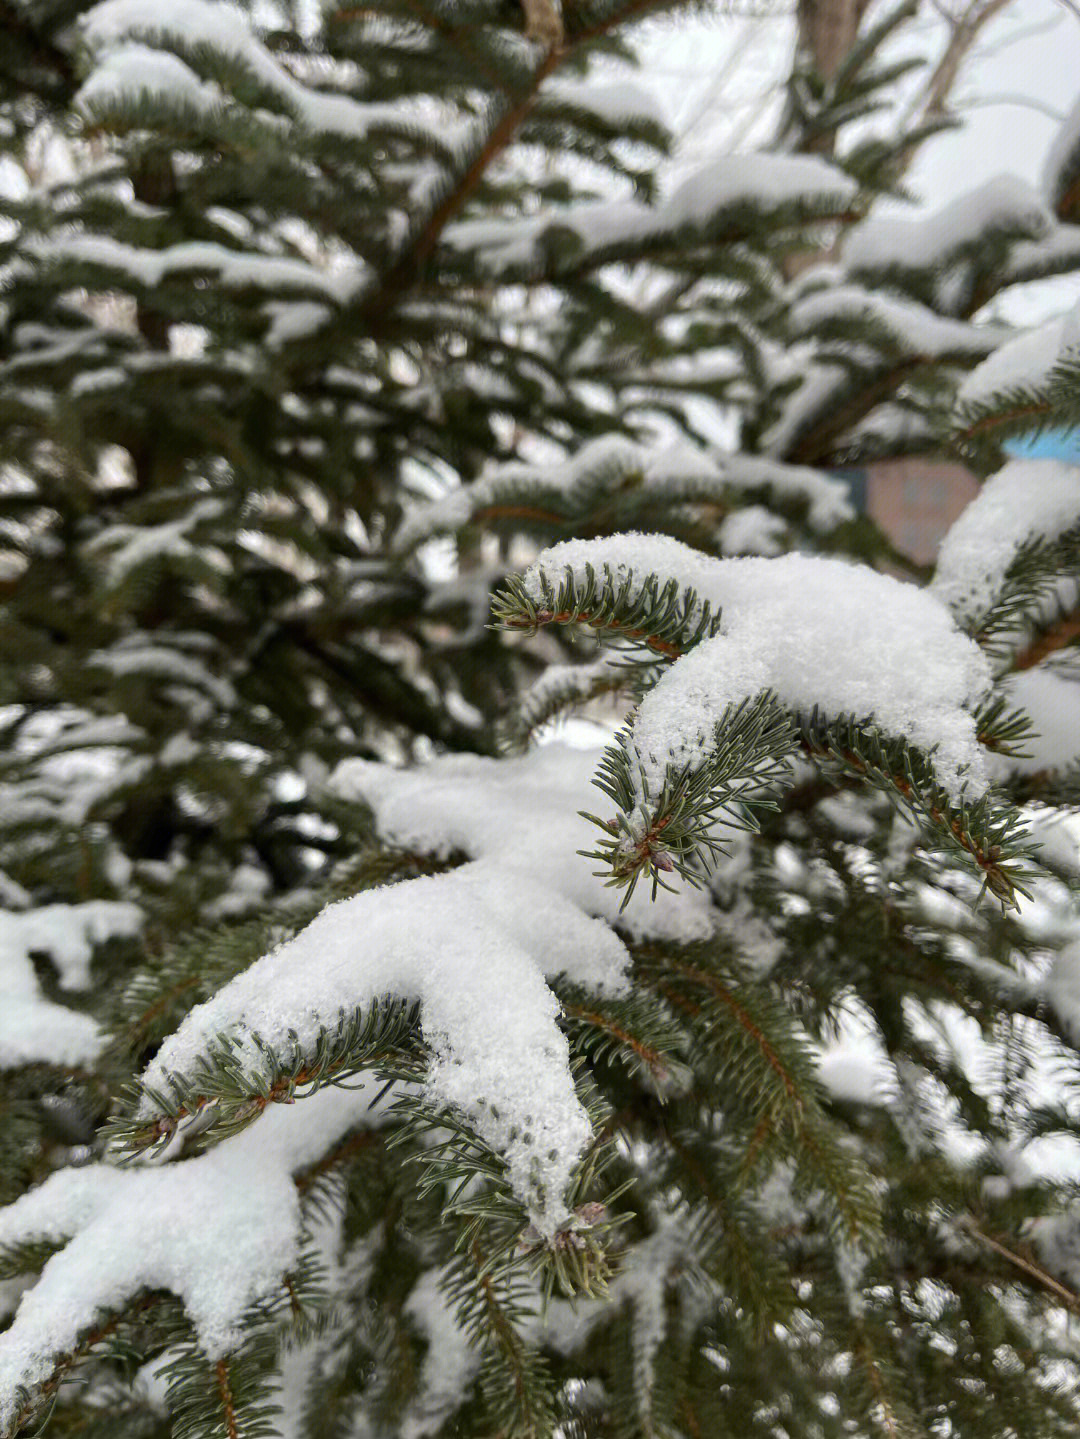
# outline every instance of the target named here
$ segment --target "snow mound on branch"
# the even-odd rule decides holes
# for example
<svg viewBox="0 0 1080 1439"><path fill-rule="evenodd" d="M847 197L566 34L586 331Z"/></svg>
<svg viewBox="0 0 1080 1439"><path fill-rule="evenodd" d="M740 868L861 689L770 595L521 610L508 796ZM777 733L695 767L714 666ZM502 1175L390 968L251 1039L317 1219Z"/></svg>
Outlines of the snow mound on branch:
<svg viewBox="0 0 1080 1439"><path fill-rule="evenodd" d="M1009 759L1009 768L1022 774L1065 768L1080 757L1080 684L1052 667L1037 666L1008 677L1002 688L1012 704L1024 710L1033 722L1034 732L1022 745L1028 757Z"/></svg>
<svg viewBox="0 0 1080 1439"><path fill-rule="evenodd" d="M721 154L682 180L671 193L653 205L627 199L584 201L535 215L460 220L446 227L443 241L457 252L471 254L476 264L492 275L538 268L544 261L546 248L561 234L570 234L576 242L575 262L594 264L621 257L622 250L646 250L682 231L708 233L728 218L744 220L747 209L808 219L851 204L858 190L851 177L820 157L754 153L738 155Z"/></svg>
<svg viewBox="0 0 1080 1439"><path fill-rule="evenodd" d="M666 133L667 123L657 96L650 90L628 83L598 85L593 79L571 80L557 78L543 89L543 101L585 112L615 130L646 124Z"/></svg>
<svg viewBox="0 0 1080 1439"><path fill-rule="evenodd" d="M1035 390L1046 382L1059 361L1071 355L1075 358L1080 341L1074 315L1054 319L1041 326L1021 333L997 349L965 377L957 390L957 404L961 412L988 405L1013 390Z"/></svg>
<svg viewBox="0 0 1080 1439"><path fill-rule="evenodd" d="M936 270L975 249L992 233L1008 233L1020 238L1037 239L1049 230L1053 221L1037 191L1019 176L1004 173L957 197L928 216L913 218L873 215L851 229L843 242L842 257L847 270L855 274L902 269Z"/></svg>
<svg viewBox="0 0 1080 1439"><path fill-rule="evenodd" d="M706 225L718 213L731 206L742 204L779 208L786 205L847 204L855 199L859 187L850 177L820 156L754 152L746 154L723 154L697 169L678 186L664 208L675 224Z"/></svg>
<svg viewBox="0 0 1080 1439"><path fill-rule="evenodd" d="M133 40L178 49L194 63L206 63L206 56L232 63L255 81L268 96L307 131L349 140L368 137L373 126L402 125L408 116L404 107L360 102L345 94L310 88L294 77L254 35L248 15L239 6L215 0L106 0L89 11L82 21L83 34L91 51L106 53L104 78L94 70L79 95L84 104L101 99L117 76L116 66L107 59L107 51ZM147 88L161 96L170 77L176 99L193 99L192 83L174 67L167 70L158 64L148 75ZM122 90L113 94L135 94L138 77L125 67ZM425 128L415 113L410 119L413 129Z"/></svg>
<svg viewBox="0 0 1080 1439"><path fill-rule="evenodd" d="M187 109L201 117L217 117L223 108L224 96L219 87L211 82L204 82L178 57L142 44L125 44L108 54L78 91L74 103L78 109L95 116L105 115L149 99Z"/></svg>
<svg viewBox="0 0 1080 1439"><path fill-rule="evenodd" d="M180 281L197 274L213 275L216 282L227 290L257 290L269 293L293 290L304 294L317 293L342 304L358 291L365 271L358 265L342 266L335 270L323 269L291 256L237 251L209 241L186 241L158 250L136 247L101 234L81 233L29 240L23 250L42 263L84 264L120 273L126 282L153 288L171 280Z"/></svg>
<svg viewBox="0 0 1080 1439"><path fill-rule="evenodd" d="M621 992L629 953L609 925L617 913L617 895L594 882L588 862L574 853L592 834L575 812L587 798L594 757L552 746L517 761L453 756L416 771L353 760L340 767L332 784L340 796L370 803L383 837L433 854L463 850L476 858L452 872L371 890L329 907L299 934L250 967L190 1014L163 1046L143 1076L148 1086L165 1086L170 1075L191 1076L214 1039L227 1033L237 1044L241 1062L262 1073L266 1063L260 1043L277 1052L313 1051L322 1030L336 1024L340 1015L390 994L420 1000L423 1034L434 1056L426 1084L431 1102L452 1107L507 1161L509 1181L540 1231L549 1235L567 1215L563 1195L592 1132L570 1075L568 1045L557 1024L559 1005L544 979L562 974L593 991ZM667 896L668 903L650 908L644 900L626 924L641 933L699 939L711 930L704 898Z"/></svg>
<svg viewBox="0 0 1080 1439"><path fill-rule="evenodd" d="M95 1061L104 1043L98 1023L91 1016L48 1000L41 992L31 956L38 953L50 956L59 973L62 988L81 991L89 987L89 967L94 947L113 937L137 935L145 919L141 910L132 903L100 900L76 905L56 904L21 912L0 911L0 1070L39 1061L72 1066Z"/></svg>
<svg viewBox="0 0 1080 1439"><path fill-rule="evenodd" d="M989 664L974 642L958 631L947 609L934 595L876 571L842 561L792 554L779 558L713 559L667 537L628 534L600 540L564 542L543 552L524 577L527 590L539 603L544 600L543 580L557 586L568 568L582 582L589 566L599 574L607 565L618 582L630 571L642 585L649 575L676 579L722 615L719 632L677 660L641 702L633 723L633 746L644 784L653 795L662 787L668 766L700 768L711 750L714 728L729 707L771 690L787 708L806 714L816 707L825 717L863 719L933 755L936 777L953 800L980 795L989 781L971 710L990 692Z"/></svg>
<svg viewBox="0 0 1080 1439"><path fill-rule="evenodd" d="M1035 540L1054 541L1080 521L1080 467L1053 460L1014 460L989 479L948 532L942 544L932 590L962 620L977 620L995 602L1006 575L1021 548Z"/></svg>
<svg viewBox="0 0 1080 1439"><path fill-rule="evenodd" d="M898 347L926 356L983 354L999 345L1009 333L998 325L976 325L942 316L914 300L898 298L850 284L815 291L796 300L791 309L789 319L794 335L813 335L825 324L833 320L864 322L886 332ZM861 335L852 345L864 345L869 342Z"/></svg>
<svg viewBox="0 0 1080 1439"><path fill-rule="evenodd" d="M516 874L609 924L617 923L636 937L688 942L706 937L712 931L707 899L698 891L634 896L622 911L622 893L594 882L591 863L576 852L593 845L596 831L577 811L595 796L591 783L600 751L549 744L520 757L499 759L470 756L447 756L422 767L404 770L361 760L344 761L335 772L331 784L340 797L363 801L372 809L379 835L391 842L446 856L456 850L485 863L485 873L497 872L511 890ZM565 974L585 986L604 981L606 969L594 967L587 953L575 955L571 947ZM559 973L554 950L544 964L547 974Z"/></svg>
<svg viewBox="0 0 1080 1439"><path fill-rule="evenodd" d="M0 1430L10 1426L17 1387L38 1385L48 1378L58 1355L74 1350L88 1325L124 1305L142 1289L166 1289L182 1298L203 1349L211 1359L226 1354L242 1340L242 1315L253 1303L275 1295L300 1254L302 1221L294 1174L321 1159L348 1131L382 1122L371 1106L379 1087L374 1081L347 1089L327 1088L293 1106L273 1106L246 1130L202 1156L173 1164L119 1169L101 1163L60 1170L0 1212L0 1248L41 1240L64 1245L45 1265L40 1278L23 1296L11 1328L0 1337Z"/></svg>
<svg viewBox="0 0 1080 1439"><path fill-rule="evenodd" d="M766 492L776 503L805 505L807 522L814 531L825 532L852 516L845 485L814 470L756 456L713 452L689 442L639 444L617 433L590 440L569 457L549 462L516 462L489 466L475 480L414 509L403 521L394 539L395 549L405 552L431 536L462 528L481 511L497 505L528 505L532 493L534 506L542 507L547 493L583 505L596 502L597 493L618 494L634 490L673 503L715 498L724 490Z"/></svg>

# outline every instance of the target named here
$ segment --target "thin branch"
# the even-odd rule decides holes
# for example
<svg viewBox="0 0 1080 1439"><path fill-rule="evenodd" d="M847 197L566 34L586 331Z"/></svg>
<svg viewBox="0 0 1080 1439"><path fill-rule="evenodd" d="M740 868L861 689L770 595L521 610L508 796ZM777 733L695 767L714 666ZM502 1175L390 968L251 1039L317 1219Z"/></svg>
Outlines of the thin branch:
<svg viewBox="0 0 1080 1439"><path fill-rule="evenodd" d="M1080 1313L1080 1296L1057 1280L1033 1260L1009 1247L983 1231L971 1216L962 1216L959 1222L964 1231L1033 1279L1056 1296L1068 1308L1075 1313Z"/></svg>
<svg viewBox="0 0 1080 1439"><path fill-rule="evenodd" d="M1080 638L1080 606L1060 618L1046 630L1013 657L1012 668L1016 670L1025 670L1033 667L1049 656L1072 642Z"/></svg>

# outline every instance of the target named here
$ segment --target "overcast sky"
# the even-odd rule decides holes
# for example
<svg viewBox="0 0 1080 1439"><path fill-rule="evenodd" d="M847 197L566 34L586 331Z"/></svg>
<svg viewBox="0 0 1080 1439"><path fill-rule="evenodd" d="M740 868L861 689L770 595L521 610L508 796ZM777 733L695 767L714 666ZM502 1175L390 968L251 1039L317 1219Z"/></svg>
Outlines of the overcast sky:
<svg viewBox="0 0 1080 1439"><path fill-rule="evenodd" d="M923 148L909 176L909 186L924 206L934 208L1003 171L1010 171L1038 186L1047 151L1064 118L1080 100L1080 0L1016 0L986 29L953 94L964 120L963 129L938 136ZM642 30L642 80L657 93L668 121L683 138L679 151L689 165L719 147L745 151L769 144L782 101L781 86L790 68L795 22L778 4L771 15L752 17L718 13L705 18L681 15ZM1030 286L1001 302L1001 317L1017 324L1036 324L1080 300L1080 278ZM923 19L904 30L898 45L903 54L938 56L945 31L929 6ZM961 0L942 0L952 10Z"/></svg>
<svg viewBox="0 0 1080 1439"><path fill-rule="evenodd" d="M910 179L928 202L935 205L1000 170L1011 170L1035 182L1059 122L1080 98L1080 9L1070 9L1065 0L1016 0L988 28L955 93L965 116L965 130L936 138L924 148ZM779 83L788 70L794 35L793 21L778 9L773 15L751 19L730 14L700 18L683 15L643 31L643 78L658 89L672 125L687 134L685 143L692 152L712 142L718 132L729 136L743 149L768 142L779 103ZM908 27L901 42L904 54L938 53L942 33L938 22L928 18L917 27Z"/></svg>

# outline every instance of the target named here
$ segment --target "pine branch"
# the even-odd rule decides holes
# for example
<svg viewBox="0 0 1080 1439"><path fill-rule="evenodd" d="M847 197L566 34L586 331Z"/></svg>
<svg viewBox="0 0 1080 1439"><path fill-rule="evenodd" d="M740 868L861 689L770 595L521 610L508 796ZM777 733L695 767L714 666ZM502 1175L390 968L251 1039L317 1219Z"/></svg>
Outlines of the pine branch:
<svg viewBox="0 0 1080 1439"><path fill-rule="evenodd" d="M156 1306L168 1304L170 1297L161 1291L150 1291L132 1300L125 1309L102 1320L84 1332L75 1348L54 1360L50 1377L32 1391L20 1385L13 1395L13 1410L10 1426L1 1439L13 1439L25 1430L25 1426L42 1415L41 1424L47 1423L61 1385L71 1372L97 1348L111 1338L126 1320L139 1315Z"/></svg>
<svg viewBox="0 0 1080 1439"><path fill-rule="evenodd" d="M444 1272L443 1288L460 1324L483 1355L482 1385L494 1420L508 1439L546 1439L552 1432L554 1404L553 1387L545 1360L525 1339L521 1329L535 1311L535 1291L525 1278L521 1266L495 1260L474 1238Z"/></svg>
<svg viewBox="0 0 1080 1439"><path fill-rule="evenodd" d="M1076 573L1080 565L1080 523L1050 541L1038 535L1020 546L1010 563L997 592L982 612L964 617L965 628L1004 669L1026 669L1076 638L1069 623L1073 608L1061 598L1061 576ZM1030 649L1032 657L1023 664L1017 663L1017 656ZM1041 648L1043 637L1049 637L1046 649Z"/></svg>
<svg viewBox="0 0 1080 1439"><path fill-rule="evenodd" d="M416 1076L423 1070L419 1042L419 1007L415 1002L389 998L341 1015L335 1029L324 1028L310 1052L295 1042L286 1054L277 1053L257 1035L251 1035L249 1046L233 1036L222 1036L209 1045L189 1076L169 1075L164 1090L135 1081L124 1090L125 1112L111 1119L105 1131L111 1150L122 1156L165 1147L184 1123L198 1119L200 1137L222 1138L245 1127L271 1104L294 1102L298 1090L310 1093L328 1084L340 1084L367 1069L395 1078Z"/></svg>
<svg viewBox="0 0 1080 1439"><path fill-rule="evenodd" d="M548 668L537 683L522 696L516 708L499 724L500 741L509 749L523 749L538 731L565 715L598 699L609 697L635 703L657 678L664 660L636 662L613 663L605 659L597 662Z"/></svg>
<svg viewBox="0 0 1080 1439"><path fill-rule="evenodd" d="M497 627L532 634L550 624L589 626L600 638L643 646L664 659L673 659L718 632L721 616L713 614L708 601L700 602L695 591L673 578L662 585L654 574L639 582L630 569L619 579L606 563L598 576L592 565L586 565L584 582L579 582L569 566L557 590L544 573L539 576L540 600L533 597L522 578L510 577L492 599L492 615Z"/></svg>
<svg viewBox="0 0 1080 1439"><path fill-rule="evenodd" d="M565 1029L574 1050L587 1058L592 1066L616 1060L629 1075L638 1077L662 1100L685 1089L689 1079L685 1058L686 1035L657 1005L636 994L623 1000L580 994L556 984L562 1003Z"/></svg>
<svg viewBox="0 0 1080 1439"><path fill-rule="evenodd" d="M776 789L789 773L788 759L794 748L794 727L770 694L729 708L714 728L713 744L700 765L668 766L661 789L653 794L634 754L632 730L623 731L605 752L595 784L615 803L618 812L611 820L585 815L605 833L596 850L583 853L601 863L608 883L625 889L624 908L643 873L651 879L654 896L658 887L668 887L660 875L675 872L689 884L702 885L717 857L726 852L716 828L721 820L731 829L757 829L759 811L777 809Z"/></svg>
<svg viewBox="0 0 1080 1439"><path fill-rule="evenodd" d="M1057 1301L1074 1314L1080 1314L1080 1295L1063 1284L1027 1255L1013 1248L985 1232L971 1215L960 1215L957 1220L964 1233L971 1235L976 1241L992 1251L1054 1296Z"/></svg>
<svg viewBox="0 0 1080 1439"><path fill-rule="evenodd" d="M1051 623L1036 637L1031 638L1013 657L1012 666L1015 670L1020 671L1031 668L1066 646L1071 645L1080 639L1080 607L1076 607L1065 613Z"/></svg>
<svg viewBox="0 0 1080 1439"><path fill-rule="evenodd" d="M947 849L973 865L984 884L1005 907L1016 907L1016 894L1031 898L1026 885L1035 857L1022 816L995 793L989 792L972 804L954 805L936 783L931 759L901 739L891 739L850 721L826 722L814 712L802 725L802 748L807 757L828 771L854 774L886 794L931 831Z"/></svg>

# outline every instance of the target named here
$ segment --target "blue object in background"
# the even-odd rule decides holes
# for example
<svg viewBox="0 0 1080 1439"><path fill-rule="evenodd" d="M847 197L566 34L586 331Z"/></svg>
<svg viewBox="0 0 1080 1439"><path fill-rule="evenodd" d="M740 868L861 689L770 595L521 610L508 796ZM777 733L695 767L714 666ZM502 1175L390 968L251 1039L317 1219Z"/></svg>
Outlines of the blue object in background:
<svg viewBox="0 0 1080 1439"><path fill-rule="evenodd" d="M1005 441L1002 447L1007 454L1016 458L1034 458L1063 460L1073 463L1080 463L1080 430L1049 430L1032 437L1017 437Z"/></svg>

